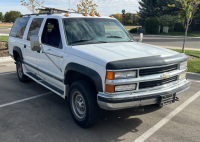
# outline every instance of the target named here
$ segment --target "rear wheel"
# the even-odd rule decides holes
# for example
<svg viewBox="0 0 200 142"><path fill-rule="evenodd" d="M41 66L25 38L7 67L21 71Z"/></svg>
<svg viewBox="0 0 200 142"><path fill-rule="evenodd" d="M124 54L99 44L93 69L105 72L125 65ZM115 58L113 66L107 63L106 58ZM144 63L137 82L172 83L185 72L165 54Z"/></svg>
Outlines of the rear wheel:
<svg viewBox="0 0 200 142"><path fill-rule="evenodd" d="M23 69L21 58L17 58L16 65L16 67L18 78L22 83L23 81L23 83L28 81L30 79L24 74Z"/></svg>
<svg viewBox="0 0 200 142"><path fill-rule="evenodd" d="M90 82L84 81L77 81L71 85L69 92L69 100L70 110L73 118L76 123L80 126L84 128L88 128L97 123L101 116L101 111L97 103L97 94L93 86Z"/></svg>

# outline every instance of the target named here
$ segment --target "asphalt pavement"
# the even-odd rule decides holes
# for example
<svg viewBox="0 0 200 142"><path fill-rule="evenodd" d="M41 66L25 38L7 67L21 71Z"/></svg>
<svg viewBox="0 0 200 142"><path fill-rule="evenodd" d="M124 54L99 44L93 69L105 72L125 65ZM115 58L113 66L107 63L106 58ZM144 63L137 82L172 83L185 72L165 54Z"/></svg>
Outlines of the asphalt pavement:
<svg viewBox="0 0 200 142"><path fill-rule="evenodd" d="M0 34L10 34L10 32L11 28L1 28L0 26Z"/></svg>
<svg viewBox="0 0 200 142"><path fill-rule="evenodd" d="M139 112L134 109L128 109L116 111L103 111L102 118L98 124L88 129L82 129L75 124L70 113L67 101L40 85L32 81L25 83L19 82L15 71L15 66L14 62L4 62L0 64L0 123L0 142L11 142L15 141L24 142L44 142L48 141L51 142L77 142L81 141L84 142L116 142L120 141L125 142L136 142L140 141L151 142L199 142L200 138L200 121L199 117L200 113L199 109L200 107L200 83L193 81L189 90L179 95L180 101L170 105L165 106L161 108L155 105L147 106L144 107L144 112Z"/></svg>

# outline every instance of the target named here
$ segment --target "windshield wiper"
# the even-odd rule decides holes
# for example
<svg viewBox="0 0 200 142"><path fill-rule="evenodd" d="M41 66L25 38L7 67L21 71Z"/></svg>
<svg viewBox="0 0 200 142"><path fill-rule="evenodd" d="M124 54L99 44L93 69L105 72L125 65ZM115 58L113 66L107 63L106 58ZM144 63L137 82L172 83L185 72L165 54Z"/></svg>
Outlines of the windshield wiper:
<svg viewBox="0 0 200 142"><path fill-rule="evenodd" d="M93 39L83 39L79 40L71 42L72 43L76 43L89 41L93 41Z"/></svg>
<svg viewBox="0 0 200 142"><path fill-rule="evenodd" d="M117 36L108 36L105 38L121 38L123 37Z"/></svg>

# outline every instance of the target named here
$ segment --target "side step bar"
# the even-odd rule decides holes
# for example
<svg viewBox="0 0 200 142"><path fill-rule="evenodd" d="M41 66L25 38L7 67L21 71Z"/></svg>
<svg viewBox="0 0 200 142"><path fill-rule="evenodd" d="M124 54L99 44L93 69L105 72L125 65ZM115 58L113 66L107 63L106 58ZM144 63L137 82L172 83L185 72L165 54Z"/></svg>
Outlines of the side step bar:
<svg viewBox="0 0 200 142"><path fill-rule="evenodd" d="M32 79L38 83L49 89L55 93L61 96L65 95L64 94L64 91L63 91L60 89L45 81L39 77L30 72L26 72L25 74Z"/></svg>

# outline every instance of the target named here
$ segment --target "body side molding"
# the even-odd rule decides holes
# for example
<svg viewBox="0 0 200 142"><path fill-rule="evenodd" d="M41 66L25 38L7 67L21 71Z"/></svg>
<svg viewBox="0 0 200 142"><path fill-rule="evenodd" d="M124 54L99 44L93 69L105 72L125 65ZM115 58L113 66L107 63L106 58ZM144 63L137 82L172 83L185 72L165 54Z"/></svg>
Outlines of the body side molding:
<svg viewBox="0 0 200 142"><path fill-rule="evenodd" d="M102 92L103 92L102 80L100 75L94 70L85 66L75 63L71 63L67 64L67 65L65 69L64 75L65 77L64 81L65 85L68 84L69 84L69 71L75 71L79 73L83 74L87 76L91 79L92 79L95 84L96 88L97 91Z"/></svg>

